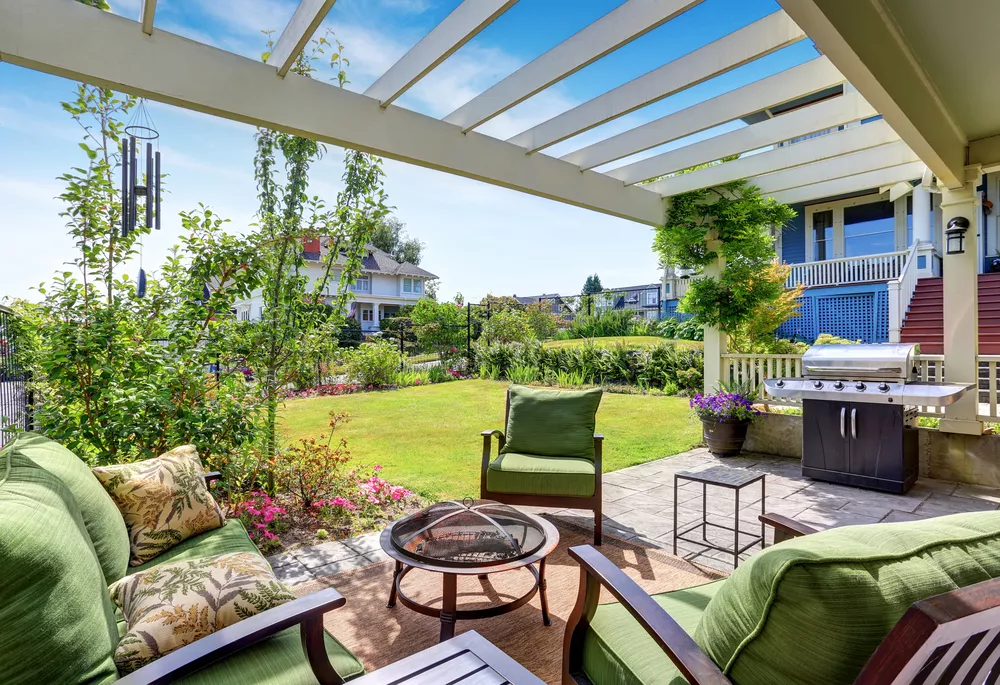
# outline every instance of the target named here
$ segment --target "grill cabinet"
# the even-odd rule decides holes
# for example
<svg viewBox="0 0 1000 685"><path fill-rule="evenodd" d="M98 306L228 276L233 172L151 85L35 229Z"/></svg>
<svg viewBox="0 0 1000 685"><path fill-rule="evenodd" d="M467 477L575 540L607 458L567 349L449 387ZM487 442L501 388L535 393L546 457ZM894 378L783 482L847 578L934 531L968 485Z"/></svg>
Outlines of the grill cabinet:
<svg viewBox="0 0 1000 685"><path fill-rule="evenodd" d="M918 477L918 445L914 406L943 406L953 403L974 386L968 384L916 382L915 345L880 344L876 345L816 345L807 351L802 358L803 378L768 379L763 381L768 393L776 397L799 398L803 403L803 475L817 480L901 494L910 489Z"/></svg>

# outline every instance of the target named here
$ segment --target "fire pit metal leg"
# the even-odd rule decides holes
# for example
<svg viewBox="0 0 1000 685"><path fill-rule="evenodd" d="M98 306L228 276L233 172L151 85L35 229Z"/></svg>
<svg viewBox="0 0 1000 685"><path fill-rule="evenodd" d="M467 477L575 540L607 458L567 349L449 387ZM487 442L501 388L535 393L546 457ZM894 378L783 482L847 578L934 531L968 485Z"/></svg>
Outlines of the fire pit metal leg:
<svg viewBox="0 0 1000 685"><path fill-rule="evenodd" d="M543 625L547 626L551 626L551 622L548 611L548 607L545 575L546 559L544 558L539 561L539 573L538 582L541 606Z"/></svg>
<svg viewBox="0 0 1000 685"><path fill-rule="evenodd" d="M397 586L398 580L403 568L402 562L396 560L391 585L390 596L386 606L388 608L392 608L396 605L397 593Z"/></svg>
<svg viewBox="0 0 1000 685"><path fill-rule="evenodd" d="M454 637L455 633L457 598L457 576L454 574L442 573L443 581L442 606L440 617L440 636L439 641L443 642Z"/></svg>

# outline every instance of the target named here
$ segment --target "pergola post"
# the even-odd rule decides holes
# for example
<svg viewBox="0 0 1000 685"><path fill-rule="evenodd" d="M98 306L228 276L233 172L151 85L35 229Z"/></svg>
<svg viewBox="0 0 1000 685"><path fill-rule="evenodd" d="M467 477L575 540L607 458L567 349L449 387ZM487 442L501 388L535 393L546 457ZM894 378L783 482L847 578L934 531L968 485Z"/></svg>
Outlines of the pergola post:
<svg viewBox="0 0 1000 685"><path fill-rule="evenodd" d="M728 335L717 327L711 326L705 326L703 347L704 351L704 393L715 392L720 382L729 382L724 355L728 353ZM704 277L718 277L725 265L724 257L720 255L713 263L705 267L703 271ZM710 250L717 252L721 246L721 241L712 236L707 240L707 245Z"/></svg>
<svg viewBox="0 0 1000 685"><path fill-rule="evenodd" d="M946 241L943 260L944 362L946 379L950 382L978 384L978 303L977 232L979 224L974 180L957 189L943 191L941 204L944 226L955 217L965 217L971 224L965 235L964 252L949 255ZM940 431L945 432L980 435L983 431L983 423L976 418L978 414L978 390L973 390L952 405L946 407L945 418L941 420ZM916 207L913 214L916 220Z"/></svg>

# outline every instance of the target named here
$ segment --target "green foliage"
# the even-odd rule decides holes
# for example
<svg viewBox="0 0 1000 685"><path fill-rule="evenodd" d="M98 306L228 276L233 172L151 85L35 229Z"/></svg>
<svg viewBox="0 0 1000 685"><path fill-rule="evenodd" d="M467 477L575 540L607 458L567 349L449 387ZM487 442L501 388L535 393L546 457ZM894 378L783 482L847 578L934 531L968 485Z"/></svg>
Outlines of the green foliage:
<svg viewBox="0 0 1000 685"><path fill-rule="evenodd" d="M453 302L439 303L428 298L421 298L409 314L409 318L412 323L412 334L415 339L418 351L423 352L449 352L452 348L464 352L467 342L467 315L464 308Z"/></svg>
<svg viewBox="0 0 1000 685"><path fill-rule="evenodd" d="M537 339L529 318L527 314L518 310L511 309L492 312L492 316L483 324L481 336L481 340L499 344L519 342L523 343Z"/></svg>
<svg viewBox="0 0 1000 685"><path fill-rule="evenodd" d="M603 289L599 276L596 273L587 277L582 290L583 295L590 295L600 293Z"/></svg>
<svg viewBox="0 0 1000 685"><path fill-rule="evenodd" d="M293 496L303 511L308 512L316 502L344 494L348 488L347 483L354 479L355 473L347 466L350 456L344 437L334 443L334 435L338 426L348 421L347 414L329 412L329 432L314 438L302 438L297 444L280 451L274 460L274 475L278 489Z"/></svg>
<svg viewBox="0 0 1000 685"><path fill-rule="evenodd" d="M819 335L813 344L815 345L830 344L860 344L862 340L852 340L839 337L831 334L824 333Z"/></svg>
<svg viewBox="0 0 1000 685"><path fill-rule="evenodd" d="M561 331L556 337L560 339L594 338L634 336L656 336L696 340L704 338L699 324L692 324L683 327L675 319L666 319L660 322L640 316L630 310L606 310L591 316L577 315L569 326Z"/></svg>
<svg viewBox="0 0 1000 685"><path fill-rule="evenodd" d="M497 380L504 379L520 383L542 380L551 384L574 386L593 384L608 386L635 386L643 388L669 388L695 392L700 389L704 363L702 350L682 347L666 342L648 347L639 348L622 345L602 347L588 341L582 345L571 347L544 347L537 342L492 344L476 343L477 371L481 377Z"/></svg>
<svg viewBox="0 0 1000 685"><path fill-rule="evenodd" d="M721 273L714 277L703 276L694 280L681 303L681 311L694 314L698 321L706 325L716 326L730 334L752 320L760 304L777 301L784 291L783 284L765 276L775 259L771 226L782 227L795 216L794 211L770 198L763 197L757 188L741 180L713 189L698 190L673 197L665 226L657 229L653 245L662 263L675 265L681 268L700 270L722 257L725 263Z"/></svg>
<svg viewBox="0 0 1000 685"><path fill-rule="evenodd" d="M416 238L408 238L404 223L394 216L386 216L376 222L370 241L377 248L387 253L398 262L407 262L415 265L419 265L424 244Z"/></svg>
<svg viewBox="0 0 1000 685"><path fill-rule="evenodd" d="M348 379L364 387L380 388L392 385L396 381L398 373L402 363L402 358L397 347L388 341L382 339L363 344L347 353L345 357Z"/></svg>

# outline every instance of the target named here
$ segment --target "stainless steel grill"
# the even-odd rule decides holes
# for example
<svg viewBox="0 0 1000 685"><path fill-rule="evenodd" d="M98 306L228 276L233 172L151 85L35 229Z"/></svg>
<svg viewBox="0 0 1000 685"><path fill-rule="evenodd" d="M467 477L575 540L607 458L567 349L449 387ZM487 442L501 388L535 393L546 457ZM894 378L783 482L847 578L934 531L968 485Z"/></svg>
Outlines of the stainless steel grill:
<svg viewBox="0 0 1000 685"><path fill-rule="evenodd" d="M770 379L763 381L767 392L775 397L820 400L828 400L909 406L946 406L956 401L974 386L970 384L935 382L918 382L916 362L916 346L911 344L869 344L865 345L816 345L809 349L802 357L803 377Z"/></svg>
<svg viewBox="0 0 1000 685"><path fill-rule="evenodd" d="M767 392L776 397L801 399L803 407L803 475L819 480L898 493L906 492L918 477L918 446L914 406L945 406L955 402L974 386L970 384L919 381L916 364L916 346L903 344L877 344L873 345L817 345L807 350L802 359L803 377L770 379L763 381Z"/></svg>

